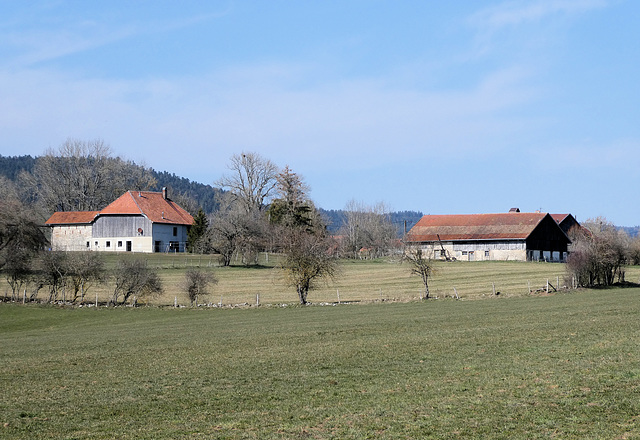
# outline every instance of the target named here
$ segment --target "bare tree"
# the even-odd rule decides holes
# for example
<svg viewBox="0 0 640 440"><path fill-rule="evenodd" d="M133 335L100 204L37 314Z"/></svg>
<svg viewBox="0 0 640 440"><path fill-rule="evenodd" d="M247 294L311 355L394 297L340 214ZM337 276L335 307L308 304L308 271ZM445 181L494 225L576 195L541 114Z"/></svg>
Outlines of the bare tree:
<svg viewBox="0 0 640 440"><path fill-rule="evenodd" d="M68 253L61 251L52 251L42 253L39 259L37 282L40 286L45 286L49 288L49 296L47 301L50 303L58 300L59 295L62 294L62 301L66 302L66 295L67 279L69 267L68 262Z"/></svg>
<svg viewBox="0 0 640 440"><path fill-rule="evenodd" d="M276 184L276 176L278 172L278 167L269 160L262 157L256 153L244 153L233 155L229 166L230 174L224 176L216 182L219 186L230 191L236 200L242 207L246 213L254 213L263 210L267 201L271 194Z"/></svg>
<svg viewBox="0 0 640 440"><path fill-rule="evenodd" d="M419 249L410 249L405 254L405 259L410 265L411 274L420 276L421 279L424 286L424 293L425 291L424 299L429 299L430 295L428 282L434 271L434 261L430 258L424 258L422 250L418 248Z"/></svg>
<svg viewBox="0 0 640 440"><path fill-rule="evenodd" d="M35 189L35 199L42 203L48 212L59 211L80 211L101 209L128 189L145 190L155 185L155 180L148 169L112 156L110 147L102 140L85 141L76 139L69 139L56 150L50 149L37 160L32 174L22 174L21 179L24 186Z"/></svg>
<svg viewBox="0 0 640 440"><path fill-rule="evenodd" d="M199 296L208 294L208 287L218 282L213 273L190 269L185 273L185 277L182 284L182 290L186 292L192 306L197 305L198 299Z"/></svg>
<svg viewBox="0 0 640 440"><path fill-rule="evenodd" d="M323 234L311 233L299 227L284 229L282 239L284 246L284 256L280 267L283 272L286 285L296 288L300 304L307 304L308 293L318 282L331 280L335 278L339 272L339 267L335 255L332 251L335 246L335 241Z"/></svg>
<svg viewBox="0 0 640 440"><path fill-rule="evenodd" d="M84 303L84 298L88 290L94 283L104 281L106 276L105 269L104 259L100 253L94 252L78 252L69 255L67 262L69 267L67 272L70 284L73 289L74 296L72 300L74 303L80 296L80 302Z"/></svg>
<svg viewBox="0 0 640 440"><path fill-rule="evenodd" d="M371 206L352 200L345 206L345 219L340 233L344 238L342 245L343 254L352 258L362 257L363 250L367 256L376 257L384 255L388 253L397 237L397 231L390 219L389 210L385 204L381 203Z"/></svg>
<svg viewBox="0 0 640 440"><path fill-rule="evenodd" d="M567 260L567 269L576 280L578 285L589 287L597 285L611 286L616 280L624 281L624 266L626 265L629 251L629 239L625 232L620 230L604 218L600 217L595 219L589 219L581 225L584 227L572 229L569 234L571 241L570 254Z"/></svg>
<svg viewBox="0 0 640 440"><path fill-rule="evenodd" d="M151 296L161 293L163 289L158 273L147 266L146 261L137 258L133 259L125 258L118 261L113 273L115 284L114 292L109 304L111 305L124 304L132 297L134 306L138 299L147 296Z"/></svg>

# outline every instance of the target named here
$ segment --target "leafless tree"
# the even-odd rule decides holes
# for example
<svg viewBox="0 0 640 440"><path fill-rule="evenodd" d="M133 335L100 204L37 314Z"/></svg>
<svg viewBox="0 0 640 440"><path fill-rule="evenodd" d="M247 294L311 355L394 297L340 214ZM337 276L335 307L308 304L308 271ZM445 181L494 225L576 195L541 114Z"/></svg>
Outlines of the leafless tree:
<svg viewBox="0 0 640 440"><path fill-rule="evenodd" d="M155 295L161 293L163 289L161 281L157 272L148 267L145 260L134 258L125 258L118 260L113 275L115 284L113 296L109 302L110 305L124 304L132 297L134 306L139 298Z"/></svg>
<svg viewBox="0 0 640 440"><path fill-rule="evenodd" d="M231 174L224 176L216 182L219 186L230 191L233 196L246 213L254 213L263 210L276 184L276 176L278 172L278 167L269 160L264 158L257 153L243 152L244 153L232 155L228 168Z"/></svg>
<svg viewBox="0 0 640 440"><path fill-rule="evenodd" d="M69 283L73 290L74 295L72 301L75 302L80 296L80 302L84 303L84 298L88 290L94 283L104 281L106 277L106 272L104 259L100 253L94 252L85 252L70 253L67 260L68 268L67 272L69 279Z"/></svg>
<svg viewBox="0 0 640 440"><path fill-rule="evenodd" d="M434 261L430 258L425 258L421 249L409 249L405 254L404 258L410 265L411 274L420 276L421 279L424 286L424 290L425 294L423 298L428 300L430 297L429 287L428 283L430 278L434 272Z"/></svg>
<svg viewBox="0 0 640 440"><path fill-rule="evenodd" d="M583 223L581 227L572 229L569 234L571 241L570 254L567 261L567 269L576 280L578 285L589 287L600 285L606 286L611 285L617 280L624 281L624 267L627 262L629 250L629 240L628 236L605 218L600 217L595 219L590 219Z"/></svg>
<svg viewBox="0 0 640 440"><path fill-rule="evenodd" d="M390 219L389 210L383 202L371 206L352 200L345 206L345 220L340 232L343 237L342 248L344 255L353 258L361 257L364 251L366 255L373 257L381 256L388 253L397 237L397 231Z"/></svg>
<svg viewBox="0 0 640 440"><path fill-rule="evenodd" d="M185 277L182 283L182 290L186 292L192 306L197 304L198 298L199 296L209 294L208 289L210 285L217 284L218 281L213 273L194 269L190 269L185 273Z"/></svg>
<svg viewBox="0 0 640 440"><path fill-rule="evenodd" d="M59 295L61 294L63 303L67 300L66 296L67 278L69 269L68 260L68 253L61 251L49 251L41 254L39 260L38 268L37 283L49 289L49 293L48 302L50 303L58 300Z"/></svg>
<svg viewBox="0 0 640 440"><path fill-rule="evenodd" d="M332 280L339 274L339 266L333 250L335 243L331 238L323 234L309 232L301 227L282 229L282 240L284 248L284 256L280 266L284 276L285 284L296 288L300 304L307 304L309 291L319 282Z"/></svg>
<svg viewBox="0 0 640 440"><path fill-rule="evenodd" d="M21 174L21 180L24 186L35 190L34 198L42 204L48 212L96 210L101 209L127 190L146 190L155 185L155 180L148 169L112 156L110 147L102 140L87 141L75 139L69 139L56 150L50 149L37 160L32 174Z"/></svg>

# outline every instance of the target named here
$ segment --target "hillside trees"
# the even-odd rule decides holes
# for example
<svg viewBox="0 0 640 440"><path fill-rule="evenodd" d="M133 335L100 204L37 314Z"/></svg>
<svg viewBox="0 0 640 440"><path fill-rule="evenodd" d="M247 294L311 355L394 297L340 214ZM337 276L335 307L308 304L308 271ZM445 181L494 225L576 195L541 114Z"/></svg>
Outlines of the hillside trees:
<svg viewBox="0 0 640 440"><path fill-rule="evenodd" d="M44 156L38 157L31 173L22 173L20 178L23 186L33 191L32 197L40 203L47 212L62 211L81 211L101 209L127 190L147 190L155 185L155 180L148 169L112 156L111 148L100 139L88 141L69 138L57 150L49 149Z"/></svg>

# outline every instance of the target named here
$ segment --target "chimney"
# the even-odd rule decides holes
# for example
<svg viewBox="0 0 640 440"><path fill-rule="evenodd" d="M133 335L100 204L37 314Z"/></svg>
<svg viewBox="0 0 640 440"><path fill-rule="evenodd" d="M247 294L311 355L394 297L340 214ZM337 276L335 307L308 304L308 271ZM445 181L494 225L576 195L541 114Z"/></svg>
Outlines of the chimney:
<svg viewBox="0 0 640 440"><path fill-rule="evenodd" d="M167 187L163 187L162 189L162 193L163 199L167 200L168 196L167 198Z"/></svg>

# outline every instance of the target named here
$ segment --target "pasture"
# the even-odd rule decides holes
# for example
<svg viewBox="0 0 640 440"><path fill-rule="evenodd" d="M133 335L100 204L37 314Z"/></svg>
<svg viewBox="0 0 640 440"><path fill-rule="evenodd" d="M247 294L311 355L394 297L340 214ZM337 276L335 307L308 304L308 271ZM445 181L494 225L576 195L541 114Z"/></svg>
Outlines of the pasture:
<svg viewBox="0 0 640 440"><path fill-rule="evenodd" d="M284 285L281 274L277 267L278 255L261 254L258 266L249 267L234 265L225 268L219 267L215 256L177 254L111 255L106 255L107 268L112 268L119 257L145 258L150 266L158 270L164 286L164 293L156 297L144 299L140 303L162 306L181 305L189 305L186 295L179 286L187 269L193 268L212 272L220 282L210 288L210 294L198 299L201 304L230 306L237 305L255 306L259 300L260 305L294 303L298 300L295 289ZM529 289L540 293L546 292L547 279L553 287L571 285L570 280L565 280L566 273L564 264L548 263L491 261L487 262L436 262L436 271L430 282L431 295L441 299L453 297L457 294L463 300L468 300L494 297L494 291L502 297L529 295ZM419 277L411 276L408 263L399 263L397 259L363 260L343 260L341 274L332 282L319 284L308 296L311 303L357 302L402 302L418 300L424 290ZM86 302L104 304L114 291L110 281L90 288ZM640 281L640 267L629 267L626 280L636 282ZM11 296L4 277L0 282L0 294ZM46 298L45 287L39 294L39 299Z"/></svg>
<svg viewBox="0 0 640 440"><path fill-rule="evenodd" d="M69 308L52 306L0 304L0 360L0 437L4 439L224 439L297 439L497 438L529 439L640 438L640 368L637 357L640 344L640 288L616 288L478 301L419 301L382 304L221 309L148 307L138 308ZM366 266L357 265L365 277Z"/></svg>

